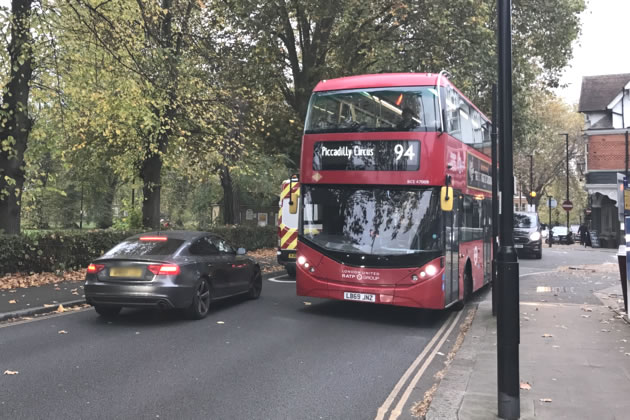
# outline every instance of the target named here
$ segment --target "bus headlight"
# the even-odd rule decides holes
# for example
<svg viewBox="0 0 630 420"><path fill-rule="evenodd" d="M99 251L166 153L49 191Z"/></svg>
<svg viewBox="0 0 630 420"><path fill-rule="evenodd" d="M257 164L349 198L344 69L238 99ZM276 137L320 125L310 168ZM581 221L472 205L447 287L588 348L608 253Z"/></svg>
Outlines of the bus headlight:
<svg viewBox="0 0 630 420"><path fill-rule="evenodd" d="M533 232L529 237L530 240L532 241L536 241L540 240L541 236L540 232Z"/></svg>
<svg viewBox="0 0 630 420"><path fill-rule="evenodd" d="M303 265L306 263L306 258L304 256L300 255L297 259L298 264Z"/></svg>
<svg viewBox="0 0 630 420"><path fill-rule="evenodd" d="M429 264L425 269L425 271L428 276L432 276L436 274L438 270L437 267L432 264Z"/></svg>

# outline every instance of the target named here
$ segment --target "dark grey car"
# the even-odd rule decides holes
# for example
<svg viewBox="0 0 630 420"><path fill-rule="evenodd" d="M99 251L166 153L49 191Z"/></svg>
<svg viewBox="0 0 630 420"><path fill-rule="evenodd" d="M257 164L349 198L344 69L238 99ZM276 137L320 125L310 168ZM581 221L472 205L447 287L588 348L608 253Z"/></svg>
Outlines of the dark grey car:
<svg viewBox="0 0 630 420"><path fill-rule="evenodd" d="M237 250L220 237L207 232L170 231L143 233L126 239L89 265L85 285L86 300L101 316L116 316L123 307L154 307L162 309L185 308L192 319L200 319L206 317L211 301L245 293L252 299L259 298L262 287L262 277L259 265L251 258L247 257L243 248Z"/></svg>

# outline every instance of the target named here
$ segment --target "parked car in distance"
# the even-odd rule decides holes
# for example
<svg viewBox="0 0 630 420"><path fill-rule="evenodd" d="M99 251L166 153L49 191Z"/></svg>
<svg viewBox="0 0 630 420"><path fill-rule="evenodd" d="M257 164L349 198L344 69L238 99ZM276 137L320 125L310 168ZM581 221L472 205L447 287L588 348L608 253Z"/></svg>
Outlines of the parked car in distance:
<svg viewBox="0 0 630 420"><path fill-rule="evenodd" d="M558 244L565 244L569 245L574 243L572 232L568 230L566 226L556 226L552 228L553 243Z"/></svg>
<svg viewBox="0 0 630 420"><path fill-rule="evenodd" d="M537 259L542 259L542 241L541 226L539 222L537 213L533 212L514 212L513 238L515 247L518 255L520 257L526 254L532 255Z"/></svg>
<svg viewBox="0 0 630 420"><path fill-rule="evenodd" d="M207 315L212 301L244 293L251 299L258 299L262 289L262 277L260 268L256 261L246 256L243 248L236 249L223 239L211 233L187 231L147 232L129 237L95 260L88 266L84 290L87 303L93 306L98 314L104 317L116 317L123 307L152 307L161 309L184 308L192 319L201 319Z"/></svg>

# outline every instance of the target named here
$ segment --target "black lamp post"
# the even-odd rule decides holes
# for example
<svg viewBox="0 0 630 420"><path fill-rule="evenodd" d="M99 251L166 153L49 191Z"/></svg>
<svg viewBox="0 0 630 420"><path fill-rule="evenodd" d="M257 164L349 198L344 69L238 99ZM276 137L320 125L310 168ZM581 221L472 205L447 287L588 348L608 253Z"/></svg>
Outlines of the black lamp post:
<svg viewBox="0 0 630 420"><path fill-rule="evenodd" d="M549 218L548 233L549 247L552 247L552 239L553 241L552 229L551 225L552 221L552 211L551 204L552 196L548 194L548 202Z"/></svg>
<svg viewBox="0 0 630 420"><path fill-rule="evenodd" d="M529 154L530 162L530 189L529 193L530 199L530 203L533 207L535 204L535 195L533 185L533 154ZM534 206L534 210L535 212L535 208Z"/></svg>
<svg viewBox="0 0 630 420"><path fill-rule="evenodd" d="M569 141L568 137L569 137L568 133L563 133L559 134L565 136L566 150L566 202L569 202ZM567 211L567 232L570 232L570 211Z"/></svg>

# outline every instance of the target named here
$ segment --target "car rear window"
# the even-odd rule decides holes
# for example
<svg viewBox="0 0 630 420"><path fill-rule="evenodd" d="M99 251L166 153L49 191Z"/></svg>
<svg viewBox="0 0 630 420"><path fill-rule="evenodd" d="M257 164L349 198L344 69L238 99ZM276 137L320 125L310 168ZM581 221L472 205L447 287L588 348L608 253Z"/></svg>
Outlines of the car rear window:
<svg viewBox="0 0 630 420"><path fill-rule="evenodd" d="M172 255L184 242L184 240L171 238L169 238L165 241L141 241L137 239L126 240L120 243L106 253L104 256L109 257L132 256L166 255Z"/></svg>

